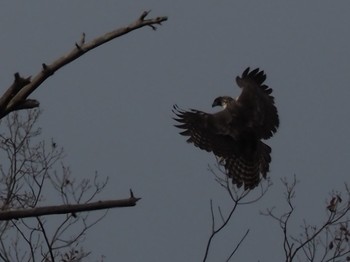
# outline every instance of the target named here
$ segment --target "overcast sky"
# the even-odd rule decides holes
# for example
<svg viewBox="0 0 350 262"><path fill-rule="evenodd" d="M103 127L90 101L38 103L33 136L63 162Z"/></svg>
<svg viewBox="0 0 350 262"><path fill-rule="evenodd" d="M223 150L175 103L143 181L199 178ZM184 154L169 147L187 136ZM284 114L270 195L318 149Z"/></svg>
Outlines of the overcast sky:
<svg viewBox="0 0 350 262"><path fill-rule="evenodd" d="M135 208L110 210L106 218L89 232L84 247L93 251L91 261L103 254L108 261L201 261L211 226L209 199L227 211L232 203L207 169L207 165L216 163L213 155L189 145L173 126L171 107L175 103L184 108L194 108L210 112L213 99L221 95L236 96L240 93L233 80L248 66L265 69L268 84L273 88L281 122L280 131L267 143L273 148L270 178L274 185L260 202L241 207L224 233L216 238L208 261L224 261L233 246L248 228L250 233L237 253L234 261L283 261L282 234L272 219L259 215L259 211L274 206L283 207L283 190L280 180L283 176L291 179L295 173L300 183L297 188L296 215L293 219L296 231L304 218L311 222L320 222L325 214L325 201L332 189L343 190L349 176L348 172L350 145L348 137L350 130L349 118L350 26L350 1L223 1L170 1L12 1L0 3L0 84L3 92L12 82L15 71L24 76L36 74L43 62L49 63L72 49L84 31L88 40L133 21L145 10L152 10L150 16L168 16L169 20L155 31L144 28L117 39L91 52L59 71L41 86L31 97L39 100L43 113L39 122L45 139L54 138L67 154L66 161L77 179L93 177L95 170L102 177L109 177L109 184L100 199L115 199L128 197L129 187L142 199Z"/></svg>

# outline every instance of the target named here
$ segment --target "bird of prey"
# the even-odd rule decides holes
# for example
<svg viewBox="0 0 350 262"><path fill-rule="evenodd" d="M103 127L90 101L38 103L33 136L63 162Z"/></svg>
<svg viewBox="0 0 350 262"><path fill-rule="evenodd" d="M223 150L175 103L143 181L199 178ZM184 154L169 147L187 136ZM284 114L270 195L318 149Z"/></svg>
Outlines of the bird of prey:
<svg viewBox="0 0 350 262"><path fill-rule="evenodd" d="M249 66L241 75L236 77L236 83L242 90L241 94L236 98L225 96L216 97L211 107L220 106L224 109L212 114L193 109L186 111L174 105L173 110L176 116L174 119L179 123L175 126L183 130L180 134L188 137L187 142L191 143L203 150L214 153L220 160L219 162L225 167L226 173L233 183L239 188L243 185L245 190L252 189L258 185L262 177L266 178L271 160L271 149L268 145L261 141L271 138L276 131L279 125L279 118L272 94L272 89L265 84L266 77L265 73L258 68L251 71Z"/></svg>

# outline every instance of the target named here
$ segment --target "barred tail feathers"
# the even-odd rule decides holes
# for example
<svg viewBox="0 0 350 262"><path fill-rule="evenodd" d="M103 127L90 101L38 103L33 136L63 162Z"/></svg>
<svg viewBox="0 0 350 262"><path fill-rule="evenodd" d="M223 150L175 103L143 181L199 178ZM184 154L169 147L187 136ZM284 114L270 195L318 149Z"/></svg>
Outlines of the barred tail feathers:
<svg viewBox="0 0 350 262"><path fill-rule="evenodd" d="M225 159L225 168L229 177L232 179L232 183L236 185L239 189L243 184L245 190L255 188L259 183L262 177L266 179L267 173L269 170L269 164L271 161L271 148L263 142L259 142L259 145L253 157L248 159L243 156L232 156Z"/></svg>

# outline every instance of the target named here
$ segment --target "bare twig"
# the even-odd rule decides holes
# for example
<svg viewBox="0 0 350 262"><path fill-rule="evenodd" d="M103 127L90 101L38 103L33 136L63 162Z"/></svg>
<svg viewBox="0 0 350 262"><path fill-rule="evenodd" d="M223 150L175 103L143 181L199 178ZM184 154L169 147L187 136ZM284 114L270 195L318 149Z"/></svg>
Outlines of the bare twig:
<svg viewBox="0 0 350 262"><path fill-rule="evenodd" d="M139 199L134 194L130 189L130 198L118 200L92 202L105 187L108 180L100 182L96 174L92 181L84 178L80 183L70 176L69 168L63 164L63 150L55 144L37 140L37 136L41 134L39 129L34 125L40 114L40 110L30 110L23 112L16 112L6 117L3 121L4 127L0 135L0 152L2 159L8 159L8 163L2 162L0 166L0 256L5 261L34 261L39 254L44 260L56 261L59 255L73 244L78 244L89 229L103 218L109 208L134 206ZM62 199L63 205L41 207L37 206L43 203L44 195L49 190L51 198L55 192ZM60 223L56 222L54 226L50 225L50 231L44 223L44 215L65 214L67 216L60 216L54 221L64 220ZM104 209L103 216L90 218L88 211ZM54 164L62 162L62 175L54 172ZM85 256L89 253L83 252L81 256ZM25 219L29 217L34 217L37 219ZM72 237L72 229L75 233ZM23 246L27 247L24 251Z"/></svg>
<svg viewBox="0 0 350 262"><path fill-rule="evenodd" d="M42 261L53 261L60 257L65 261L86 257L89 253L76 248L86 231L102 219L110 208L134 206L140 198L135 197L130 189L130 197L126 199L92 202L105 187L108 181L100 183L95 175L94 180L84 179L79 183L70 177L70 170L62 162L62 174L58 174L53 168L54 164L59 163L63 157L63 149L59 149L53 139L49 150L45 142L32 143L31 139L40 135L40 128L34 130L33 126L39 115L38 110L28 110L22 114L17 112L8 116L4 122L8 130L0 133L0 158L9 162L0 164L0 258L5 261L36 261L39 254ZM39 107L39 101L28 98L41 84L58 70L90 51L116 38L143 27L149 27L154 30L168 17L159 17L147 19L149 12L143 12L138 19L126 26L112 31L87 42L84 32L71 51L50 63L42 63L42 70L32 77L22 77L19 73L15 73L13 82L0 98L0 120L14 111ZM37 207L43 201L47 188L59 196L63 205ZM39 217L54 214L67 214L59 217L61 223L47 230L44 217ZM104 209L104 214L96 219L89 218L89 211ZM73 228L76 234L72 237L72 226L76 224L82 226ZM26 113L27 118L23 121L22 116ZM37 219L24 219L29 217L34 217ZM28 248L23 251L23 244ZM77 245L72 249L72 244Z"/></svg>
<svg viewBox="0 0 350 262"><path fill-rule="evenodd" d="M256 195L251 195L253 196L250 200L246 200L252 191L250 190L242 190L238 189L232 185L230 180L225 171L221 167L218 162L216 167L219 172L215 172L209 165L209 170L214 176L216 181L219 185L225 189L233 203L233 205L229 213L226 218L224 216L220 206L218 208L218 213L222 223L218 228L215 228L215 215L213 207L212 200L210 200L210 206L212 223L212 227L211 234L207 242L205 250L203 261L206 261L208 257L210 247L215 236L225 229L228 224L232 218L237 209L241 205L245 205L254 203L260 200L267 191L271 184L268 179L266 187L263 182L260 185L261 191ZM229 256L227 261L229 261L238 249L248 234L249 232L249 228L244 235L240 240Z"/></svg>
<svg viewBox="0 0 350 262"><path fill-rule="evenodd" d="M40 227L40 229L43 234L46 245L47 245L51 260L51 261L55 261L53 253L52 247L48 238L44 225L39 217L36 218Z"/></svg>
<svg viewBox="0 0 350 262"><path fill-rule="evenodd" d="M285 198L288 205L288 211L287 211L281 215L276 215L273 209L269 209L262 215L266 215L277 221L283 233L284 241L283 245L285 256L285 261L290 262L294 261L304 255L304 261L335 261L339 258L343 258L350 253L350 245L349 241L350 235L347 225L350 221L348 216L350 209L350 192L346 186L346 190L348 197L348 201L343 204L339 193L332 193L331 199L326 205L328 214L325 221L318 226L310 225L304 219L303 224L303 232L298 237L294 236L289 233L290 221L295 210L293 201L295 196L295 188L297 184L296 176L290 184L286 179L281 180L286 189ZM350 258L346 256L347 262Z"/></svg>
<svg viewBox="0 0 350 262"><path fill-rule="evenodd" d="M229 261L232 257L234 254L238 249L244 240L247 236L250 230L248 228L246 232L247 233L245 233L239 242L236 246L234 250L232 251L230 255L226 261Z"/></svg>

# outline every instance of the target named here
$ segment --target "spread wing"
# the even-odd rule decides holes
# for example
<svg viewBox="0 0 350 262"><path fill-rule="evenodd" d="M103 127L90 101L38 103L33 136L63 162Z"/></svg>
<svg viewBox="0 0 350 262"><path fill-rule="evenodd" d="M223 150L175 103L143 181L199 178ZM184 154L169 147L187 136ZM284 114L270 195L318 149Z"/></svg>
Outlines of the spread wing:
<svg viewBox="0 0 350 262"><path fill-rule="evenodd" d="M176 105L173 108L174 114L178 117L174 118L179 124L175 125L177 127L184 130L179 134L189 137L186 142L192 143L201 149L211 152L220 157L226 157L231 155L235 153L235 143L234 138L228 135L229 130L225 130L227 129L225 124L222 124L222 121L216 121L220 118L224 118L222 115L210 114L197 110L192 109L188 111L180 110Z"/></svg>
<svg viewBox="0 0 350 262"><path fill-rule="evenodd" d="M244 189L252 189L258 185L262 177L266 178L271 160L271 148L267 145L260 141L260 139L268 139L276 132L279 125L279 119L277 110L274 103L274 97L271 95L272 89L265 85L266 76L264 72L257 69L251 71L248 67L240 77L236 77L236 82L242 90L241 95L235 100L229 97L219 97L221 106L224 98L224 110L211 114L192 109L188 111L181 110L175 105L172 111L176 114L177 127L183 130L180 134L188 137L187 142L192 143L199 148L209 152L213 152L216 156L221 157L220 162L224 165L228 175L232 180L233 183L240 187L244 184Z"/></svg>
<svg viewBox="0 0 350 262"><path fill-rule="evenodd" d="M242 92L236 102L238 107L240 107L240 116L244 121L246 127L254 131L258 138L263 139L268 139L276 132L279 125L279 119L277 109L274 102L274 98L271 94L273 90L263 83L266 79L265 71L259 71L259 68L250 71L249 66L243 73L241 77L236 77L236 81L239 87L242 88Z"/></svg>
<svg viewBox="0 0 350 262"><path fill-rule="evenodd" d="M180 134L188 137L187 142L192 143L199 148L213 153L220 158L220 164L224 165L228 176L232 179L232 183L240 187L243 185L245 189L252 189L258 185L262 177L265 178L269 168L271 148L262 142L257 140L255 136L251 137L237 133L237 137L231 135L231 128L227 126L226 122L234 121L234 116L231 120L229 111L224 110L214 114L210 114L200 111L192 109L188 111L181 110L175 105L173 111L176 116L175 120L180 124L174 125L183 130Z"/></svg>

